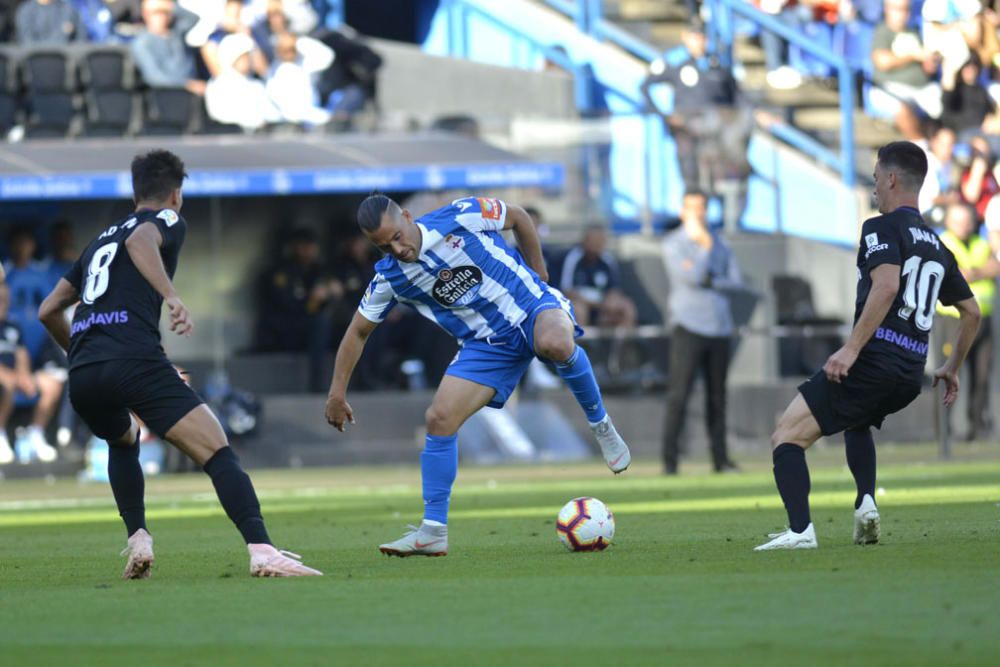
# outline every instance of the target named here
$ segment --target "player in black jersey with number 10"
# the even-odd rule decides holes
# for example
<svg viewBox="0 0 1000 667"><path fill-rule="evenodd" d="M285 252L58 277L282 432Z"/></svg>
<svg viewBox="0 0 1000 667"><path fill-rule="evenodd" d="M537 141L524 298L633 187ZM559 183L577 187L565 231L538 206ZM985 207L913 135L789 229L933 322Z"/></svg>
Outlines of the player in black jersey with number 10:
<svg viewBox="0 0 1000 667"><path fill-rule="evenodd" d="M170 152L159 150L135 157L131 166L136 211L132 215L102 232L86 249L41 305L38 315L56 342L68 351L70 397L73 407L95 434L109 443L108 471L113 493L128 533L127 560L124 579L148 578L153 562L152 539L145 526L143 473L139 461L139 426L130 414L138 416L150 429L196 461L211 478L221 504L246 541L250 555L250 571L253 576L297 576L322 574L301 564L294 555L274 549L266 531L254 487L233 452L217 419L167 359L160 342L159 319L163 301L169 308L171 332L189 337L194 324L172 283L187 225L179 214L183 201L181 186L186 175L182 161ZM64 310L78 303L71 326L63 316Z"/></svg>
<svg viewBox="0 0 1000 667"><path fill-rule="evenodd" d="M978 306L950 251L925 224L917 208L918 195L928 168L924 151L911 142L893 142L880 148L875 169L875 195L880 216L865 221L857 257L858 281L854 327L848 343L829 358L823 369L799 387L799 393L783 414L772 437L775 481L789 517L789 528L754 550L816 548L818 544L809 513L809 476L804 451L821 436L844 432L847 460L857 486L854 519L854 543L873 544L880 539L880 518L875 502L876 456L870 427L880 427L885 417L906 407L919 395L937 301L958 308L961 328L951 356L934 374L934 384L945 382L944 404L953 405L959 389L958 375L981 321Z"/></svg>

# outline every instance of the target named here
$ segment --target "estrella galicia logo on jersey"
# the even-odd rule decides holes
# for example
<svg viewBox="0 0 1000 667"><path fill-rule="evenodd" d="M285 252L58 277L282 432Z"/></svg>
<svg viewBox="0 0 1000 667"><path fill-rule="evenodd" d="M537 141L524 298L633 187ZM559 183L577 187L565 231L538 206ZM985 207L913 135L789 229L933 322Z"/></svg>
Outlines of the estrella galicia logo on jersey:
<svg viewBox="0 0 1000 667"><path fill-rule="evenodd" d="M466 306L473 301L480 291L482 284L482 273L480 269L474 266L461 266L450 269L446 268L439 271L436 281L432 289L432 295L437 302L446 307Z"/></svg>
<svg viewBox="0 0 1000 667"><path fill-rule="evenodd" d="M100 313L99 312L91 313L87 319L74 322L71 329L71 336L81 333L96 325L125 324L129 321L129 315L127 310L116 311Z"/></svg>
<svg viewBox="0 0 1000 667"><path fill-rule="evenodd" d="M865 236L865 240L867 247L865 258L866 259L873 253L888 249L888 244L884 243L879 243L879 241L877 233L871 233Z"/></svg>
<svg viewBox="0 0 1000 667"><path fill-rule="evenodd" d="M165 209L159 212L156 217L164 221L168 227L171 227L178 222L179 218L176 212L169 209Z"/></svg>
<svg viewBox="0 0 1000 667"><path fill-rule="evenodd" d="M498 200L494 198L476 198L480 206L481 217L484 219L495 220L500 220L501 214L501 206Z"/></svg>

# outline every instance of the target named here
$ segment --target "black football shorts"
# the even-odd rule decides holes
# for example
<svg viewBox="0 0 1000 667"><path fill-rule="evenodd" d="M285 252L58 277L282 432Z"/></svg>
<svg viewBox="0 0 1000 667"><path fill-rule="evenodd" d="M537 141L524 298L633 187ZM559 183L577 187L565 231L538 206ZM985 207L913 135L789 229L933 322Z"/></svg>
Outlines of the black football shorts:
<svg viewBox="0 0 1000 667"><path fill-rule="evenodd" d="M156 435L162 438L179 421L203 401L193 389L187 385L169 361L164 358L160 360L115 360L89 364L72 369L69 374L69 396L74 409L97 437L107 440L117 439L127 431L130 425L130 412L134 412Z"/></svg>
<svg viewBox="0 0 1000 667"><path fill-rule="evenodd" d="M823 435L829 436L846 430L866 428L872 426L880 429L885 417L901 410L911 403L921 392L920 378L889 371L882 367L876 367L859 359L841 383L831 383L821 369L798 388L820 428Z"/></svg>

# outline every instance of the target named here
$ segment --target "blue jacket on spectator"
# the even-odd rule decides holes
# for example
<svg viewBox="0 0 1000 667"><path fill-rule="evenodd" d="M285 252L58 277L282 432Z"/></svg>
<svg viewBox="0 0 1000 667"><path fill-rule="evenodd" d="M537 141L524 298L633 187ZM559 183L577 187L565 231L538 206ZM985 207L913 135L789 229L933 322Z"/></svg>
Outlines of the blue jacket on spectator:
<svg viewBox="0 0 1000 667"><path fill-rule="evenodd" d="M27 0L17 10L15 15L16 39L19 44L64 44L77 41L86 41L87 33L76 8L64 0L52 0L47 4L41 4L35 0Z"/></svg>

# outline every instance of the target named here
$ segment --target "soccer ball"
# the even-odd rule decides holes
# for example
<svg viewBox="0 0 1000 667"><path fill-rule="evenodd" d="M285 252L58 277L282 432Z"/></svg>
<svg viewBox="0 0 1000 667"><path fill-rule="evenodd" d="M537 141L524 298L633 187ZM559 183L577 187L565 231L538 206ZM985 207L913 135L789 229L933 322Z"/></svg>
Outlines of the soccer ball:
<svg viewBox="0 0 1000 667"><path fill-rule="evenodd" d="M559 512L556 523L557 536L567 549L575 552L604 550L610 543L615 533L615 524L612 512L602 501L589 497L581 497L569 501Z"/></svg>

